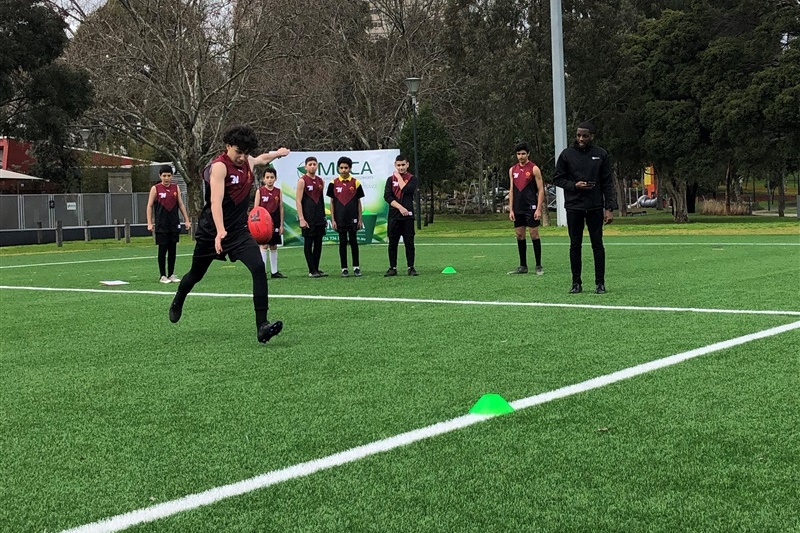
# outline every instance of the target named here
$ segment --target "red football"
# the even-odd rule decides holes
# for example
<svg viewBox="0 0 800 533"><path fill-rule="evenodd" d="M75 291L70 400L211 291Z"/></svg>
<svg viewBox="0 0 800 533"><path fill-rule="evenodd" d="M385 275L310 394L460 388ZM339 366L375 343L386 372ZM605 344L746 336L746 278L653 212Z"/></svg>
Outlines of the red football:
<svg viewBox="0 0 800 533"><path fill-rule="evenodd" d="M258 244L266 244L271 240L273 232L273 224L272 217L264 207L256 206L251 211L248 216L248 227L250 232Z"/></svg>

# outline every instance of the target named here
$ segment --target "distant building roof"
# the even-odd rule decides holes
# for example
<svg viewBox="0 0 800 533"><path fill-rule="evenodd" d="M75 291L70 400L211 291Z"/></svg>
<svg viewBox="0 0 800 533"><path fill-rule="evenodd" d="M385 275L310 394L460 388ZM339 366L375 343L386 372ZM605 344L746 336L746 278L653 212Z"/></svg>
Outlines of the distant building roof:
<svg viewBox="0 0 800 533"><path fill-rule="evenodd" d="M48 181L41 178L28 175L3 169L0 169L0 179L26 180Z"/></svg>

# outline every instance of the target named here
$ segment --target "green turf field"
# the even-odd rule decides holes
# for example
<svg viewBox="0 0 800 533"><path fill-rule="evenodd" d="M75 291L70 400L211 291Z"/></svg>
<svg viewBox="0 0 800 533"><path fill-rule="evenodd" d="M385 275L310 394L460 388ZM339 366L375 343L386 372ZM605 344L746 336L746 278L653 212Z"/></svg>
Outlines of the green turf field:
<svg viewBox="0 0 800 533"><path fill-rule="evenodd" d="M248 271L241 264L216 263L187 300L179 324L168 323L166 311L176 286L157 284L156 248L144 238L129 245L99 242L0 249L1 394L0 531L58 532L132 511L158 509L161 504L462 417L484 393L498 393L513 402L655 360L800 321L800 235L796 222L782 221L721 231L709 222L706 231L662 232L650 224L622 221L606 239L608 294L569 295L568 243L563 228L542 229L545 276L507 276L518 262L509 222L492 216L478 222L452 217L423 230L418 239L417 277L385 278L386 246L361 246L363 278L339 279L337 247L325 246L322 263L330 278L307 279L301 249L280 250L280 268L290 279L270 281L270 319L284 320L284 331L264 346L256 342ZM296 531L796 531L800 445L798 394L798 328L528 408L304 476L287 473L287 480L200 507L177 505L175 514L130 528L136 532ZM185 237L179 248L178 274L188 269L192 246ZM584 288L594 286L588 237L584 246ZM130 285L103 288L98 281L119 279ZM440 274L449 265L457 274Z"/></svg>

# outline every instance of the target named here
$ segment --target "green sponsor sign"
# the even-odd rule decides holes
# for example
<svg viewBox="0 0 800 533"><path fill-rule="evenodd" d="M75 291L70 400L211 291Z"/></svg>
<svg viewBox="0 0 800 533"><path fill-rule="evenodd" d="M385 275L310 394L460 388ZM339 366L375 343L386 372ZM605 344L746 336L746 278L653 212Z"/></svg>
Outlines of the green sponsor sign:
<svg viewBox="0 0 800 533"><path fill-rule="evenodd" d="M328 226L324 241L339 241L338 232L333 230L330 218L330 198L326 197L328 185L338 176L336 164L339 157L346 156L353 160L351 175L359 181L365 194L362 200L362 218L364 227L357 232L358 242L362 244L386 242L388 205L383 198L386 180L394 172L394 161L400 150L388 150L359 151L343 152L292 152L286 157L272 162L278 174L276 185L281 189L284 205L284 245L289 246L303 244L296 204L296 188L298 180L305 172L304 164L306 157L315 156L319 163L317 174L325 183L323 192Z"/></svg>

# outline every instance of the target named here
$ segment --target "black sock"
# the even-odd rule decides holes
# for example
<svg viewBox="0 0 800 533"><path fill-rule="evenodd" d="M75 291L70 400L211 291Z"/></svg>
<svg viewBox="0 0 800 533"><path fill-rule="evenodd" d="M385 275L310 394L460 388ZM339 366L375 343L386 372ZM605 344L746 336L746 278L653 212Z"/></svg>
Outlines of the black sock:
<svg viewBox="0 0 800 533"><path fill-rule="evenodd" d="M527 267L527 252L526 243L525 239L521 240L517 240L519 254L520 262L520 266Z"/></svg>
<svg viewBox="0 0 800 533"><path fill-rule="evenodd" d="M533 248L537 267L541 266L541 243L540 239L536 239L532 241L533 245Z"/></svg>

